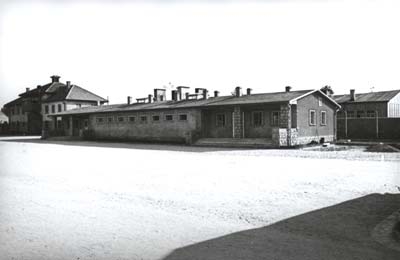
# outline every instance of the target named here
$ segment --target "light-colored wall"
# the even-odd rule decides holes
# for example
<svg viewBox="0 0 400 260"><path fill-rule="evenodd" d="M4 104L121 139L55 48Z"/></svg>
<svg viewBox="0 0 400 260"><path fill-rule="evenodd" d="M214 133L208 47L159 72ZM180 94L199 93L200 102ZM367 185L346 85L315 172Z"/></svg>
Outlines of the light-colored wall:
<svg viewBox="0 0 400 260"><path fill-rule="evenodd" d="M157 111L129 112L122 113L94 114L89 116L89 129L94 131L96 138L103 139L117 139L130 140L157 141L180 142L189 142L189 140L193 135L198 134L201 128L201 114L200 110L190 109L181 109L177 110ZM187 121L179 121L179 114L187 114ZM173 115L173 121L165 121L165 115ZM160 116L160 120L156 122L151 119L154 114ZM139 120L141 116L147 116L147 123L143 123ZM129 116L135 116L135 122L129 122ZM104 119L103 123L98 123L96 119L100 117ZM118 122L118 117L124 117L124 122ZM108 119L109 117L113 118L113 122L109 124Z"/></svg>
<svg viewBox="0 0 400 260"><path fill-rule="evenodd" d="M84 107L89 106L96 105L96 102L88 101L60 101L56 102L42 103L42 109L43 121L49 121L53 120L48 116L50 115L58 113L58 104L61 104L61 112L72 109L79 108L79 104L81 105L80 107ZM45 108L46 104L49 108L49 113L47 114L45 114ZM53 106L51 105L55 105L55 113L52 113L51 107Z"/></svg>
<svg viewBox="0 0 400 260"><path fill-rule="evenodd" d="M325 99L322 95L318 93L314 93L303 98L297 101L297 118L298 138L310 137L316 139L315 141L319 141L318 136L327 136L334 135L335 121L335 115L336 106L329 101ZM309 116L310 110L316 110L316 125L309 125ZM326 111L326 125L321 125L321 111ZM319 106L319 100L320 96L322 99L322 104L323 105Z"/></svg>
<svg viewBox="0 0 400 260"><path fill-rule="evenodd" d="M398 94L388 102L388 117L400 117L400 93Z"/></svg>

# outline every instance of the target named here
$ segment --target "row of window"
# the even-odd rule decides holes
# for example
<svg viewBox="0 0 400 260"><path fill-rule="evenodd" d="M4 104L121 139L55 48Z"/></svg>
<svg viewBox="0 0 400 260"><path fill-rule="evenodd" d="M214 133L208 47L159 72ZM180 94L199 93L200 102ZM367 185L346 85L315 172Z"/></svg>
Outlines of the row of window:
<svg viewBox="0 0 400 260"><path fill-rule="evenodd" d="M111 117L97 117L95 122L99 124L104 123L110 123L114 122L123 123L125 122L134 123L138 121L141 123L147 123L148 121L148 116L144 115L142 115L137 117L135 116L130 116L126 117L122 116L117 116L116 118L109 116ZM164 120L167 121L174 121L176 115L169 114L164 116ZM179 114L178 116L178 120L181 121L187 121L187 114ZM159 115L154 115L150 117L153 122L159 122L161 118L160 117Z"/></svg>
<svg viewBox="0 0 400 260"><path fill-rule="evenodd" d="M376 117L376 111L370 110L366 111L360 110L356 111L350 111L342 112L342 111L337 114L341 117L344 117L345 115L345 113L347 113L347 117L350 118L355 118L372 117Z"/></svg>
<svg viewBox="0 0 400 260"><path fill-rule="evenodd" d="M52 106L51 104L51 113L56 113L56 107L54 103ZM57 106L57 112L62 112L62 106L63 105L59 104ZM49 105L45 105L45 114L49 114Z"/></svg>
<svg viewBox="0 0 400 260"><path fill-rule="evenodd" d="M251 118L252 126L257 127L264 125L263 115L263 111L253 111L251 114ZM224 127L226 124L226 114L222 113L218 113L220 114L216 114L216 126L219 127ZM270 125L273 126L278 126L279 124L280 112L278 111L273 111L271 112L271 116Z"/></svg>
<svg viewBox="0 0 400 260"><path fill-rule="evenodd" d="M317 114L315 110L309 110L309 125L314 126L316 125L317 119ZM327 125L327 120L326 111L320 111L320 125L324 126Z"/></svg>

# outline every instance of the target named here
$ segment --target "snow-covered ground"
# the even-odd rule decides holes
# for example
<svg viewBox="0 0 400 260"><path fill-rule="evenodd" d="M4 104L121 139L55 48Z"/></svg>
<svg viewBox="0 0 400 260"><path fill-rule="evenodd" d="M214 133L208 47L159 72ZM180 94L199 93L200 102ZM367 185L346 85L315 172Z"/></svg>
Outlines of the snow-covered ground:
<svg viewBox="0 0 400 260"><path fill-rule="evenodd" d="M177 248L241 230L264 226L286 218L372 193L399 193L400 179L400 153L390 154L363 153L359 150L331 152L288 150L221 150L193 148L191 152L174 151L164 146L134 149L134 144L128 148L99 147L0 141L0 259L159 259Z"/></svg>

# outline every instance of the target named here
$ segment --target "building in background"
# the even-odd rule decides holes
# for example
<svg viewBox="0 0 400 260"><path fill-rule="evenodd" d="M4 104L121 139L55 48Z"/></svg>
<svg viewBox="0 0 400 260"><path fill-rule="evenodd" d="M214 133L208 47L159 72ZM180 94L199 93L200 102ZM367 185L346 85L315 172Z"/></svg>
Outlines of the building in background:
<svg viewBox="0 0 400 260"><path fill-rule="evenodd" d="M72 84L68 81L65 84L59 81L60 76L52 75L50 84L40 85L33 89L27 88L25 92L20 94L18 98L4 105L2 110L9 118L9 129L11 133L26 134L41 134L44 128L49 131L57 129L57 118L49 117L47 115L79 107L90 106L95 106L104 104L107 100L80 87Z"/></svg>
<svg viewBox="0 0 400 260"><path fill-rule="evenodd" d="M339 114L340 117L344 117L346 112L348 118L353 118L376 117L374 116L383 117L390 117L388 118L400 117L400 90L384 91L365 93L356 93L354 89L351 89L349 94L345 95L334 95L334 100L342 106L342 110Z"/></svg>
<svg viewBox="0 0 400 260"><path fill-rule="evenodd" d="M342 109L338 114L338 138L359 139L400 139L400 90L384 91L365 93L356 93L354 89L351 89L349 94L345 95L335 95L334 97L335 101L341 105Z"/></svg>
<svg viewBox="0 0 400 260"><path fill-rule="evenodd" d="M98 139L130 140L137 141L174 142L203 145L220 145L270 147L295 146L315 142L334 141L336 128L336 111L341 107L335 101L319 90L307 90L293 91L287 86L284 92L253 94L250 88L243 95L240 87L236 88L233 94L228 96L219 96L219 92L215 91L213 97L208 97L208 90L198 88L191 94L188 87L181 86L171 92L171 99L167 101L164 89L155 89L154 94L144 98L138 98L136 103L132 103L129 96L126 104L121 104L75 109L51 115L54 118L62 118L65 135L78 137L87 136Z"/></svg>

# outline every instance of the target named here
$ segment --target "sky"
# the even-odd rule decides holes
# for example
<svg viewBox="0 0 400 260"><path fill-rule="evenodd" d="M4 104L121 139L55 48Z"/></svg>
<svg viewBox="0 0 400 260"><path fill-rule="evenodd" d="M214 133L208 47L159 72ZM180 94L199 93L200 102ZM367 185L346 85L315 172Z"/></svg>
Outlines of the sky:
<svg viewBox="0 0 400 260"><path fill-rule="evenodd" d="M282 91L288 85L294 89L317 89L329 84L337 94L348 93L351 87L358 92L400 89L400 36L398 28L400 23L400 1L379 0L351 1L274 0L266 1L133 1L124 0L114 1L101 0L73 1L0 0L0 106L14 99L28 87L32 88L49 83L51 74L60 75L62 83L68 80L116 103L126 102L126 96L137 98L145 97L156 88L179 86L204 87L210 91L219 90L222 95L229 95L235 87L252 88L254 93Z"/></svg>

